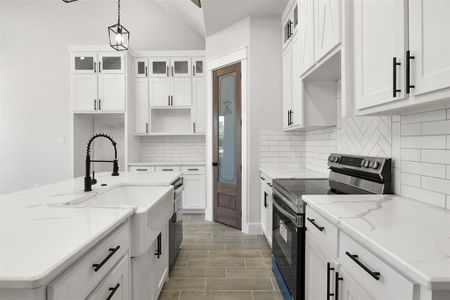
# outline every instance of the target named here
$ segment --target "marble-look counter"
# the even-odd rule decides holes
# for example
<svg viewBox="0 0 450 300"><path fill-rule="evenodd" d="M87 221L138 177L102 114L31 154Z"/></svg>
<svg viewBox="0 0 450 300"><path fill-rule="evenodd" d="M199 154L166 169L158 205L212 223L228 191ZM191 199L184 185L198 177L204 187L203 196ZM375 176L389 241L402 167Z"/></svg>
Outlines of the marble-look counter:
<svg viewBox="0 0 450 300"><path fill-rule="evenodd" d="M133 207L113 208L76 207L63 204L76 200L89 198L119 186L141 185L152 186L160 185L168 186L182 175L178 172L157 172L153 173L121 172L119 177L112 177L109 172L96 174L98 183L92 186L93 192L84 192L84 179L80 177L60 182L29 189L0 196L0 288L33 288L45 285L74 262L83 254L134 214Z"/></svg>
<svg viewBox="0 0 450 300"><path fill-rule="evenodd" d="M203 161L204 162L197 161L189 162L183 161L185 162L140 162L128 163L128 166L198 166L203 166L207 164Z"/></svg>
<svg viewBox="0 0 450 300"><path fill-rule="evenodd" d="M260 167L260 171L271 179L327 179L329 174L327 173L323 173L308 169L304 168L269 167Z"/></svg>
<svg viewBox="0 0 450 300"><path fill-rule="evenodd" d="M328 195L312 196L306 195L302 197L309 207L333 223L344 232L371 251L392 267L415 283L425 286L430 289L450 289L450 210L439 208L425 203L394 195Z"/></svg>

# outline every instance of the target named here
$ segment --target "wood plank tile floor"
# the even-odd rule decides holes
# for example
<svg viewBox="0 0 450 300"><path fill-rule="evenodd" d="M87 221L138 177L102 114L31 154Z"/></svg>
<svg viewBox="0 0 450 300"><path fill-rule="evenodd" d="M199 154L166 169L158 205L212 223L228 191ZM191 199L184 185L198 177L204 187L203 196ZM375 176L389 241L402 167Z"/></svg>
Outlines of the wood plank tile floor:
<svg viewBox="0 0 450 300"><path fill-rule="evenodd" d="M221 224L204 221L204 215L185 215L183 219L184 225L184 238L180 253L160 296L159 300L283 300L271 268L271 251L263 235L247 235L236 229Z"/></svg>

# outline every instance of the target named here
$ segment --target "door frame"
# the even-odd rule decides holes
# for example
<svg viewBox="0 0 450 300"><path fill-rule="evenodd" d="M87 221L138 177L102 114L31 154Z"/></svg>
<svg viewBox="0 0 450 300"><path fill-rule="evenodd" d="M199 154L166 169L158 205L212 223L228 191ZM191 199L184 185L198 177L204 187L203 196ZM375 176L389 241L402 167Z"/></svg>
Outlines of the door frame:
<svg viewBox="0 0 450 300"><path fill-rule="evenodd" d="M242 232L247 233L260 233L260 224L249 224L248 221L248 130L247 108L248 104L248 93L247 64L248 50L246 46L235 50L213 58L207 58L206 62L207 94L207 120L206 133L206 167L207 197L205 215L205 219L209 221L213 221L214 209L214 175L212 163L213 159L213 72L218 69L237 63L241 63L241 116L242 120L241 135L241 162L242 166L241 177L241 207L242 215L241 220L242 228Z"/></svg>

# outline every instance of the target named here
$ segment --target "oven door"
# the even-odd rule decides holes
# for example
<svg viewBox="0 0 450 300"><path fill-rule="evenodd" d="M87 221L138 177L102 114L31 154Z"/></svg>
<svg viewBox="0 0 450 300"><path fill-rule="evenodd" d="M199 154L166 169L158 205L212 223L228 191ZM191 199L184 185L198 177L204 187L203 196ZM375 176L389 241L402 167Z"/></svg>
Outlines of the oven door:
<svg viewBox="0 0 450 300"><path fill-rule="evenodd" d="M303 225L303 216L299 216L293 211L274 193L273 197L273 238L272 255L284 283L287 287L292 298L295 299L303 299L304 291L304 249L305 229Z"/></svg>

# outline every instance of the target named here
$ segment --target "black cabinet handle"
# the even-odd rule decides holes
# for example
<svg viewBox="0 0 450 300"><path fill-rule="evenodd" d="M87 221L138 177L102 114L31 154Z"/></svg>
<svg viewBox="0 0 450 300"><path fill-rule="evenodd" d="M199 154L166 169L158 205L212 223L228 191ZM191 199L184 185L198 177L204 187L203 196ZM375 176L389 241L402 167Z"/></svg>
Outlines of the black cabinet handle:
<svg viewBox="0 0 450 300"><path fill-rule="evenodd" d="M290 110L290 125L293 125L293 112L294 111Z"/></svg>
<svg viewBox="0 0 450 300"><path fill-rule="evenodd" d="M168 106L170 106L170 96L168 94Z"/></svg>
<svg viewBox="0 0 450 300"><path fill-rule="evenodd" d="M172 65L171 69L172 77L174 76L174 68Z"/></svg>
<svg viewBox="0 0 450 300"><path fill-rule="evenodd" d="M288 124L286 125L290 126L290 110L288 110Z"/></svg>
<svg viewBox="0 0 450 300"><path fill-rule="evenodd" d="M97 71L96 62L94 62L93 67L94 73L98 72Z"/></svg>
<svg viewBox="0 0 450 300"><path fill-rule="evenodd" d="M168 78L170 76L169 71L169 66L165 67L168 69L166 71L167 73Z"/></svg>
<svg viewBox="0 0 450 300"><path fill-rule="evenodd" d="M162 244L161 237L161 233L160 233L157 238L157 251L156 249L155 254L157 257L159 259L162 253L162 249L161 244Z"/></svg>
<svg viewBox="0 0 450 300"><path fill-rule="evenodd" d="M136 171L148 171L148 169L138 168L140 169L136 169Z"/></svg>
<svg viewBox="0 0 450 300"><path fill-rule="evenodd" d="M397 89L397 66L399 66L402 64L399 62L397 62L397 58L395 57L393 57L393 96L394 98L397 97L397 93L401 92L401 89Z"/></svg>
<svg viewBox="0 0 450 300"><path fill-rule="evenodd" d="M174 171L174 169L171 169L163 168L162 171Z"/></svg>
<svg viewBox="0 0 450 300"><path fill-rule="evenodd" d="M98 110L101 110L101 99L98 99Z"/></svg>
<svg viewBox="0 0 450 300"><path fill-rule="evenodd" d="M101 62L99 62L98 65L98 71L100 74L102 69L101 68Z"/></svg>
<svg viewBox="0 0 450 300"><path fill-rule="evenodd" d="M171 106L173 106L173 96L171 96Z"/></svg>
<svg viewBox="0 0 450 300"><path fill-rule="evenodd" d="M199 169L197 168L188 168L188 171L199 171Z"/></svg>
<svg viewBox="0 0 450 300"><path fill-rule="evenodd" d="M148 77L148 66L146 66L145 69L145 76Z"/></svg>
<svg viewBox="0 0 450 300"><path fill-rule="evenodd" d="M271 183L267 183L269 187L272 187L272 184Z"/></svg>
<svg viewBox="0 0 450 300"><path fill-rule="evenodd" d="M195 64L193 67L193 76L197 75L196 74Z"/></svg>
<svg viewBox="0 0 450 300"><path fill-rule="evenodd" d="M339 272L336 272L335 277L336 275L335 280L335 292L334 296L335 300L339 300L339 281L342 281L343 279L343 278L339 276Z"/></svg>
<svg viewBox="0 0 450 300"><path fill-rule="evenodd" d="M149 133L149 125L147 121L146 126L146 133Z"/></svg>
<svg viewBox="0 0 450 300"><path fill-rule="evenodd" d="M109 252L111 252L98 264L93 264L92 267L93 267L95 272L96 272L101 269L104 264L120 249L120 245L116 246L118 247L113 248L109 248Z"/></svg>
<svg viewBox="0 0 450 300"><path fill-rule="evenodd" d="M264 181L265 181L265 178L261 176L260 179Z"/></svg>
<svg viewBox="0 0 450 300"><path fill-rule="evenodd" d="M379 280L381 274L378 272L373 271L371 270L366 266L358 259L358 255L352 254L350 252L346 251L345 254L349 257L364 270L376 280Z"/></svg>
<svg viewBox="0 0 450 300"><path fill-rule="evenodd" d="M267 199L268 195L265 191L264 194L264 201L263 205L264 203L264 208L268 208Z"/></svg>
<svg viewBox="0 0 450 300"><path fill-rule="evenodd" d="M330 297L336 295L330 292L330 285L331 277L330 272L335 270L335 268L331 267L331 265L328 261L327 264L327 300L330 300Z"/></svg>
<svg viewBox="0 0 450 300"><path fill-rule="evenodd" d="M97 103L96 105L97 101L96 98L95 100L94 98L94 110L97 110Z"/></svg>
<svg viewBox="0 0 450 300"><path fill-rule="evenodd" d="M325 228L326 227L320 226L315 222L315 219L309 218L306 219L315 226L318 230L322 232Z"/></svg>
<svg viewBox="0 0 450 300"><path fill-rule="evenodd" d="M193 133L196 133L196 124L197 123L193 122Z"/></svg>
<svg viewBox="0 0 450 300"><path fill-rule="evenodd" d="M109 293L107 298L105 299L108 300L112 299L112 298L116 292L119 288L120 287L120 283L117 283L115 287L111 288L109 288L110 293Z"/></svg>
<svg viewBox="0 0 450 300"><path fill-rule="evenodd" d="M411 85L411 69L410 71L411 64L411 60L415 59L415 56L411 56L411 54L410 50L407 50L406 53L406 67L405 65L406 71L406 94L410 94L410 92L411 88L415 88L415 85Z"/></svg>

